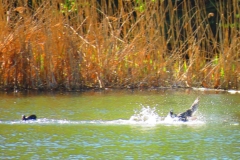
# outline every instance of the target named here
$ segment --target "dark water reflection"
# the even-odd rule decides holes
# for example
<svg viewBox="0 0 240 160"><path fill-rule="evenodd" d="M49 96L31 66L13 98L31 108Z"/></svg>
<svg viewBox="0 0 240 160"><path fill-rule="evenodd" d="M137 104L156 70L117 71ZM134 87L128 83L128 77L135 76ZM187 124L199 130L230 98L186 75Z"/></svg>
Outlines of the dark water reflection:
<svg viewBox="0 0 240 160"><path fill-rule="evenodd" d="M240 94L231 94L227 92L221 92L185 90L164 90L159 91L108 91L76 93L1 93L0 104L0 147L1 151L0 155L0 159L239 159L240 155ZM186 109L190 106L197 96L200 96L200 106L196 115L197 121L176 123L177 122L166 122L161 119L166 116L170 109L174 109L175 112L180 112ZM143 110L146 111L147 109L151 112L149 121L143 122L130 121L130 118ZM35 121L23 122L20 120L22 114L37 114L39 120Z"/></svg>

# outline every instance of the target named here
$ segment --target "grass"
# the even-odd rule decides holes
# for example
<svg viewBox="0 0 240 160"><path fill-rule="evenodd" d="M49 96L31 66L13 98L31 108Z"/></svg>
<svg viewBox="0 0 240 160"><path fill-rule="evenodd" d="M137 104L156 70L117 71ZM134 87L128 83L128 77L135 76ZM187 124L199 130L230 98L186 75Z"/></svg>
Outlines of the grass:
<svg viewBox="0 0 240 160"><path fill-rule="evenodd" d="M230 89L238 89L240 79L239 30L239 2L235 0L227 1L211 1L216 13L211 12L204 0L194 1L174 1L170 0L164 1L151 0L141 1L127 1L119 0L117 4L113 1L95 0L53 0L41 3L34 2L28 7L19 0L16 7L6 2L1 1L0 10L0 53L0 88L5 89L57 89L76 90L88 88L104 88L108 87L119 88L166 87L172 86L217 88Z"/></svg>

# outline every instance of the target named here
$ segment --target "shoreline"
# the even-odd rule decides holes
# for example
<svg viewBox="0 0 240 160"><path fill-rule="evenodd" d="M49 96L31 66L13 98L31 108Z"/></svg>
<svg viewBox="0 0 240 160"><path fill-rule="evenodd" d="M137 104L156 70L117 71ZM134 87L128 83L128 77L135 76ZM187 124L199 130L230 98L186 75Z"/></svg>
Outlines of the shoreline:
<svg viewBox="0 0 240 160"><path fill-rule="evenodd" d="M231 94L235 94L239 93L240 95L240 90L236 89L221 89L223 88L216 89L212 88L196 87L188 87L172 86L168 87L137 87L133 88L127 87L104 87L106 88L90 87L74 89L57 88L51 89L28 89L20 88L22 89L4 88L0 88L0 92L13 93L23 92L21 93L30 92L34 92L45 93L56 92L77 93L91 92L112 91L152 91L156 91L175 90L188 90L206 92L227 92Z"/></svg>

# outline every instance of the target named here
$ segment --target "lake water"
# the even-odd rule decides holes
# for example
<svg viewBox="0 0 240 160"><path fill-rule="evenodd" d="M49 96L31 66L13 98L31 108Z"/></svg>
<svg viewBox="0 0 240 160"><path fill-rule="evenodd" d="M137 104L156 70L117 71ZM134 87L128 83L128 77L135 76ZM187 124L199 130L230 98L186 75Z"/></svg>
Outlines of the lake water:
<svg viewBox="0 0 240 160"><path fill-rule="evenodd" d="M227 159L240 159L240 93L232 94L227 92L217 91L173 90L145 91L111 91L106 91L75 93L73 92L57 93L24 93L20 92L16 93L0 93L0 159L64 159L123 159L127 160L138 159ZM177 113L182 112L189 108L193 102L199 95L200 99L199 107L194 120L186 122L177 122L164 120L171 108ZM36 114L38 118L36 121L21 121L21 116L24 115Z"/></svg>

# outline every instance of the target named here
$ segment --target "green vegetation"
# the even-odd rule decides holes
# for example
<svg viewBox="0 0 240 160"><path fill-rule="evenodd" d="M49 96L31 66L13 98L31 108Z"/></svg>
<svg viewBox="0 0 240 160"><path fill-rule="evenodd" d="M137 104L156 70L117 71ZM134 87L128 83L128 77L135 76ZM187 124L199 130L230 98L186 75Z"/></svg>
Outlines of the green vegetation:
<svg viewBox="0 0 240 160"><path fill-rule="evenodd" d="M188 86L230 89L238 89L240 78L239 30L240 18L239 0L225 0L221 1L215 0L194 0L190 1L182 0L97 0L63 0L37 1L28 0L27 5L20 1L13 3L0 1L0 88L5 89L58 89L75 90L89 88L99 88L112 87L116 88L133 87L167 87L176 85L184 87Z"/></svg>

